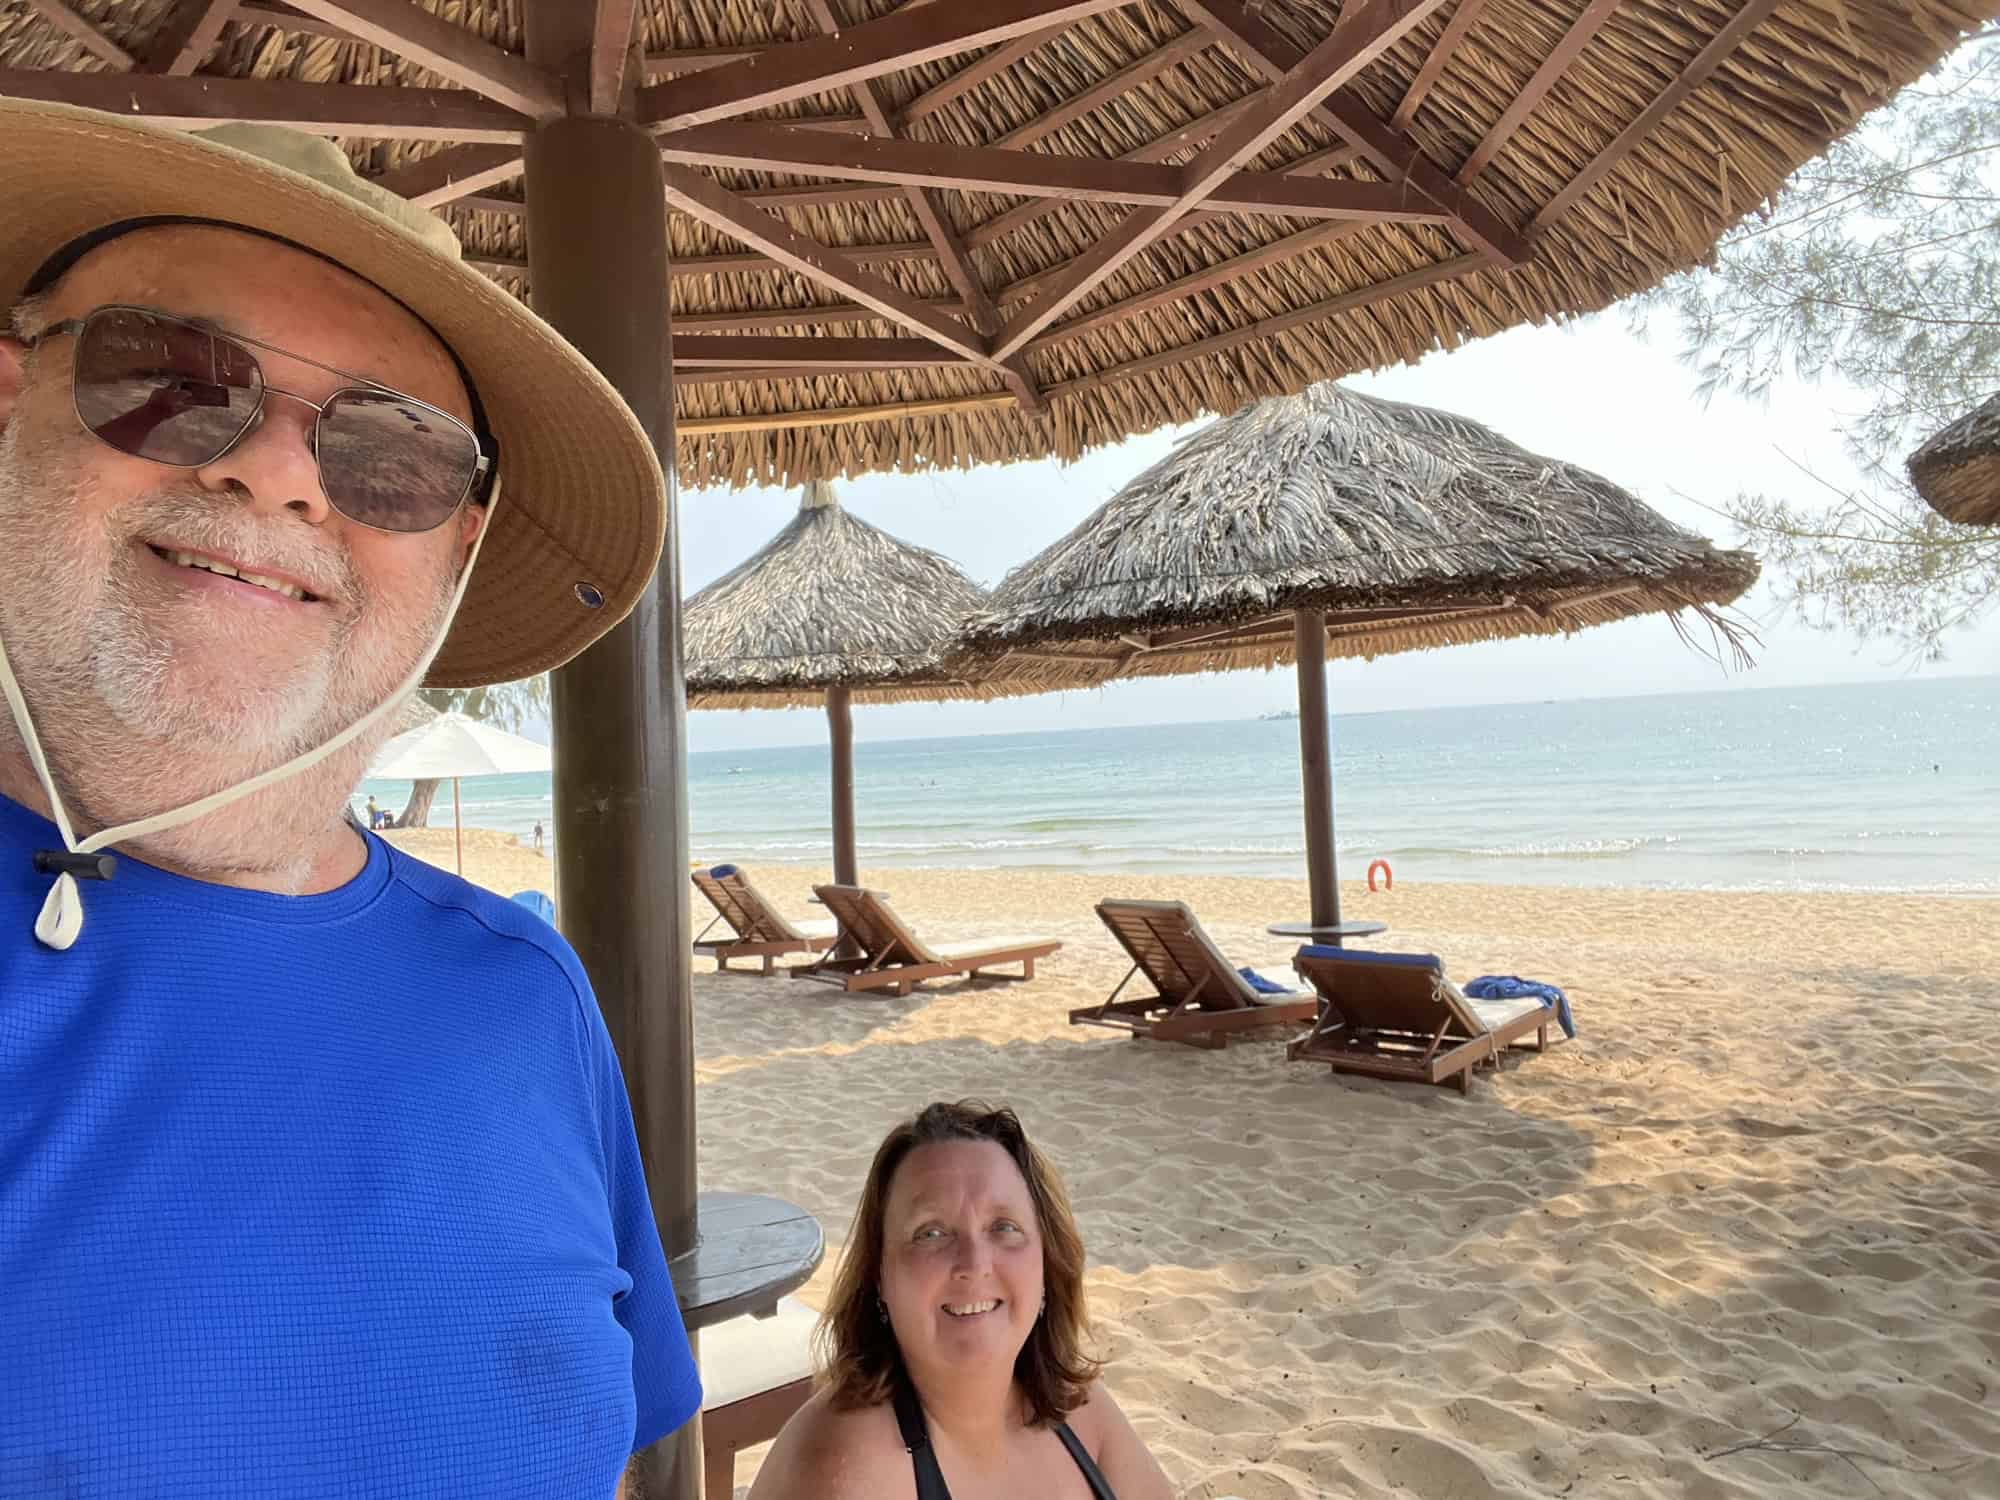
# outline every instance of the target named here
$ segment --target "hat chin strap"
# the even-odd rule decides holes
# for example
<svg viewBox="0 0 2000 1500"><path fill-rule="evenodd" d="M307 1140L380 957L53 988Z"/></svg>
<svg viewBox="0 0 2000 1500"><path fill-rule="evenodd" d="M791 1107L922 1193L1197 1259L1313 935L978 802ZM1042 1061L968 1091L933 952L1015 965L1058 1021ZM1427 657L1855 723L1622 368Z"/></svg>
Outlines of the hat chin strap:
<svg viewBox="0 0 2000 1500"><path fill-rule="evenodd" d="M500 497L500 479L496 474L486 505L486 514L455 587L447 615L435 639L409 674L380 705L321 745L263 773L191 803L77 840L5 649L0 639L0 691L5 697L60 836L71 860L37 854L36 868L59 870L34 924L35 938L51 949L68 950L83 931L84 909L74 869L90 867L88 856L113 845L186 824L274 784L296 776L328 758L374 727L419 686L445 642L463 600Z"/></svg>

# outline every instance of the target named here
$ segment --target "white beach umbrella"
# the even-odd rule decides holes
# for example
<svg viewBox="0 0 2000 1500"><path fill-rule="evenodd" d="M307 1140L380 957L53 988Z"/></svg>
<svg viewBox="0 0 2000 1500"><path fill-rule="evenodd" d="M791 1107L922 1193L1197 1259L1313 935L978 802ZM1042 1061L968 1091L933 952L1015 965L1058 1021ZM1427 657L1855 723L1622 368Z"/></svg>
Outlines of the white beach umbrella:
<svg viewBox="0 0 2000 1500"><path fill-rule="evenodd" d="M455 713L446 713L423 726L392 739L383 748L369 772L373 778L397 780L452 779L453 786L455 837L458 872L463 872L459 781L465 777L550 771L552 764L550 747Z"/></svg>

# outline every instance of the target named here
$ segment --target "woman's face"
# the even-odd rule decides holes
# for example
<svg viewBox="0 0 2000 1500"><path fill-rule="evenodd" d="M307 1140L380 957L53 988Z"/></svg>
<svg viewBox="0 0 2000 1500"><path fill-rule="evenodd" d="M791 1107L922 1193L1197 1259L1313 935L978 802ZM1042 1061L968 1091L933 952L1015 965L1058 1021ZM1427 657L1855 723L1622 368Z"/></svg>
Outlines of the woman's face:
<svg viewBox="0 0 2000 1500"><path fill-rule="evenodd" d="M905 1361L914 1368L995 1365L1011 1369L1038 1318L1043 1291L1043 1248L1028 1186L1008 1151L992 1141L961 1141L917 1147L897 1167L887 1191L880 1292Z"/></svg>

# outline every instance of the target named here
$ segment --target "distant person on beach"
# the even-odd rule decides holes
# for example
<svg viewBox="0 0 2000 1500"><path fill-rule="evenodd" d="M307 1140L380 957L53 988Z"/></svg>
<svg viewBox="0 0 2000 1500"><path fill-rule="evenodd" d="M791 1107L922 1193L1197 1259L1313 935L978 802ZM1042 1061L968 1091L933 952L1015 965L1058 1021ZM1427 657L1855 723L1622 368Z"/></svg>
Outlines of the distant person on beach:
<svg viewBox="0 0 2000 1500"><path fill-rule="evenodd" d="M357 831L352 792L419 685L492 685L570 660L626 615L654 573L667 495L647 432L578 352L459 258L443 221L360 178L331 141L243 124L207 139L107 115L0 97L11 204L0 220L0 1201L0 1497L142 1493L156 1500L373 1496L612 1500L632 1457L698 1413L701 1390L647 1192L620 1063L579 959L541 916Z"/></svg>
<svg viewBox="0 0 2000 1500"><path fill-rule="evenodd" d="M874 1157L820 1324L821 1388L785 1427L758 1474L750 1500L938 1500L999 1493L1032 1497L1080 1495L1079 1476L1094 1500L1172 1500L1169 1481L1098 1377L1100 1366L1085 1353L1084 1251L1061 1180L1009 1110L969 1103L934 1103L890 1132Z"/></svg>
<svg viewBox="0 0 2000 1500"><path fill-rule="evenodd" d="M538 821L533 825L533 848L535 852L542 852L544 845L544 833L542 824Z"/></svg>
<svg viewBox="0 0 2000 1500"><path fill-rule="evenodd" d="M369 830L375 830L380 829L389 821L386 813L379 807L375 796L370 795L367 801L366 808Z"/></svg>

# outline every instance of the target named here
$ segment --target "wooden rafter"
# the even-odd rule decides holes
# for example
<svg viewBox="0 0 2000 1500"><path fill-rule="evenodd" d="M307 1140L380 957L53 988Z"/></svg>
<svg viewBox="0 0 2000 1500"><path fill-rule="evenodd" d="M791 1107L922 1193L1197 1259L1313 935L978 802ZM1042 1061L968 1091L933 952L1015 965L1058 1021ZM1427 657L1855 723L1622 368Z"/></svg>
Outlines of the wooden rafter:
<svg viewBox="0 0 2000 1500"><path fill-rule="evenodd" d="M1192 29L1110 74L1095 85L1000 137L993 145L1010 149L1033 144L1162 74L1176 64L1212 45L1213 39L1201 29Z"/></svg>
<svg viewBox="0 0 2000 1500"><path fill-rule="evenodd" d="M676 368L739 368L773 364L809 371L882 370L966 363L965 358L927 339L795 337L751 335L677 335L673 341L673 362Z"/></svg>
<svg viewBox="0 0 2000 1500"><path fill-rule="evenodd" d="M676 258L671 263L670 275L673 280L689 280L709 275L774 273L790 269L764 254L752 251ZM931 259L935 250L926 242L846 247L839 253L860 264L886 264ZM462 257L466 264L500 275L525 281L528 277L529 266L525 259L468 252ZM952 310L952 304L924 299L913 299L935 308ZM881 316L871 308L865 316Z"/></svg>
<svg viewBox="0 0 2000 1500"><path fill-rule="evenodd" d="M373 181L381 188L408 198L421 207L432 208L479 193L485 189L520 176L524 170L522 151L518 146L473 144L447 148L384 173Z"/></svg>
<svg viewBox="0 0 2000 1500"><path fill-rule="evenodd" d="M631 49L639 0L597 0L592 30L589 78L590 109L595 113L605 115L617 113L626 82L628 55Z"/></svg>
<svg viewBox="0 0 2000 1500"><path fill-rule="evenodd" d="M926 62L1117 8L1130 0L982 0L966 3L905 7L877 20L852 26L835 35L775 45L749 59L640 90L637 111L640 122L669 130L726 119L901 70Z"/></svg>
<svg viewBox="0 0 2000 1500"><path fill-rule="evenodd" d="M1644 111L1539 211L1529 225L1530 233L1539 235L1589 191L1721 67L1733 51L1777 9L1784 0L1748 0L1742 9L1713 39L1688 66Z"/></svg>
<svg viewBox="0 0 2000 1500"><path fill-rule="evenodd" d="M751 332L793 327L804 327L875 320L879 314L855 302L813 304L802 307L749 309L693 312L675 315L673 326L677 337L682 334ZM963 305L953 299L924 299L926 304L952 315L963 316Z"/></svg>
<svg viewBox="0 0 2000 1500"><path fill-rule="evenodd" d="M819 408L790 412L756 413L742 416L677 418L675 427L677 439L722 434L867 423L919 420L1012 406L1016 398L1003 392L865 407L839 408Z"/></svg>
<svg viewBox="0 0 2000 1500"><path fill-rule="evenodd" d="M807 278L831 288L968 359L993 366L986 338L879 276L863 270L857 257L819 243L735 192L692 169L667 162L663 166L669 204Z"/></svg>
<svg viewBox="0 0 2000 1500"><path fill-rule="evenodd" d="M1316 116L1362 150L1377 168L1398 181L1407 179L1416 189L1453 214L1458 228L1483 252L1511 265L1527 260L1532 250L1528 240L1446 176L1409 136L1375 115L1364 99L1349 89L1341 89L1323 103ZM1184 15L1215 30L1254 70L1274 78L1295 67L1301 51L1243 0L1174 0Z"/></svg>
<svg viewBox="0 0 2000 1500"><path fill-rule="evenodd" d="M989 336L999 328L1000 317L956 231L921 184L904 184L900 190L927 238L935 246L944 272L962 297L972 326L980 334ZM885 141L898 139L901 128L893 121L872 80L862 80L849 87L859 109L878 137ZM1040 392L1023 364L1010 360L1003 374L1009 387L1029 408L1040 406ZM807 8L824 35L838 35L843 25L830 0L806 0Z"/></svg>
<svg viewBox="0 0 2000 1500"><path fill-rule="evenodd" d="M418 64L472 90L531 117L546 118L563 113L561 86L552 76L519 56L494 46L463 27L443 19L409 0L289 0L293 9L339 27L351 35Z"/></svg>
<svg viewBox="0 0 2000 1500"><path fill-rule="evenodd" d="M1172 347L1052 387L1051 395L1070 394L1109 382L1133 378L1170 364L1180 364L1281 334L1295 328L1325 321L1353 310L1476 271L1487 261L1483 253L1473 252L1432 264L1379 283L1371 284L1249 325L1183 345Z"/></svg>
<svg viewBox="0 0 2000 1500"><path fill-rule="evenodd" d="M898 117L900 123L907 125L934 113L1037 50L1054 27L1047 28L1024 35L991 50L945 80L916 96L903 107Z"/></svg>
<svg viewBox="0 0 2000 1500"><path fill-rule="evenodd" d="M1616 10L1622 0L1592 0L1478 144L1456 174L1455 181L1464 186L1485 169Z"/></svg>
<svg viewBox="0 0 2000 1500"><path fill-rule="evenodd" d="M1014 354L1116 270L1157 240L1231 177L1236 163L1252 158L1316 107L1325 97L1361 71L1445 0L1368 0L1359 15L1294 64L1257 103L1182 169L1183 189L1175 201L1162 208L1135 208L1121 223L1054 280L1034 303L1013 317L994 345L999 356Z"/></svg>
<svg viewBox="0 0 2000 1500"><path fill-rule="evenodd" d="M1480 17L1488 0L1459 0L1447 26L1419 69L1418 73L1388 122L1395 130L1405 131L1423 102L1437 82Z"/></svg>
<svg viewBox="0 0 2000 1500"><path fill-rule="evenodd" d="M709 165L936 188L1112 202L1156 207L1179 204L1187 197L1187 168L899 139L865 138L850 140L763 122L733 121L665 133L658 138L664 159L688 165ZM1234 170L1225 165L1203 193L1210 206L1224 212L1302 217L1434 221L1449 218L1445 210L1397 185ZM1263 131L1267 139L1289 126Z"/></svg>
<svg viewBox="0 0 2000 1500"><path fill-rule="evenodd" d="M518 141L532 122L524 116L463 89L422 89L302 83L285 80L154 76L143 74L80 73L35 69L0 69L0 95L72 104L159 124L195 128L230 121L282 124L314 133L369 138L501 143Z"/></svg>
<svg viewBox="0 0 2000 1500"><path fill-rule="evenodd" d="M147 71L175 76L191 75L214 46L226 24L235 17L238 7L237 0L181 0L172 13L159 27L149 45L141 66Z"/></svg>
<svg viewBox="0 0 2000 1500"><path fill-rule="evenodd" d="M77 42L98 59L120 69L131 69L137 65L137 59L96 26L59 0L27 0L28 8Z"/></svg>

